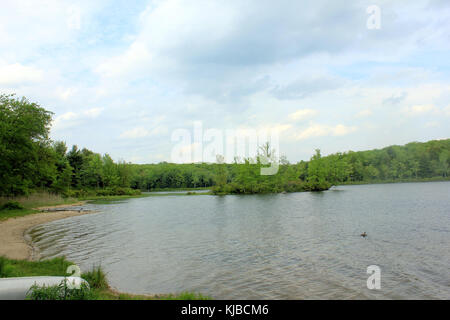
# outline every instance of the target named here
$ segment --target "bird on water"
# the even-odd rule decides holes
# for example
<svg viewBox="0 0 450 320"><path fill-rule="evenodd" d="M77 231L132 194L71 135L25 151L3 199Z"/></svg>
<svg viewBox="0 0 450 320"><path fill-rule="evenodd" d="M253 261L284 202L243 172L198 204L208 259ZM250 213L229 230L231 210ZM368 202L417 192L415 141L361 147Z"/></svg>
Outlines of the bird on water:
<svg viewBox="0 0 450 320"><path fill-rule="evenodd" d="M364 231L361 235L361 237L366 237L367 235L366 231L365 233Z"/></svg>

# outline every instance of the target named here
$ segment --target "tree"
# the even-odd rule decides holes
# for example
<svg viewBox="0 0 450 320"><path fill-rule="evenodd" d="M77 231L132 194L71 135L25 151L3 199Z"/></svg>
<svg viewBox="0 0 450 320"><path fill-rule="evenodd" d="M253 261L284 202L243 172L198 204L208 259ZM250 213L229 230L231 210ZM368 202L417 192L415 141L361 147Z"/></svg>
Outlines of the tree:
<svg viewBox="0 0 450 320"><path fill-rule="evenodd" d="M48 182L48 180L53 180L54 166L53 162L46 162L51 156L49 133L52 113L39 106L38 104L31 102L24 98L19 99L12 95L0 95L0 193L3 195L10 195L27 194L34 186L34 182L44 179Z"/></svg>

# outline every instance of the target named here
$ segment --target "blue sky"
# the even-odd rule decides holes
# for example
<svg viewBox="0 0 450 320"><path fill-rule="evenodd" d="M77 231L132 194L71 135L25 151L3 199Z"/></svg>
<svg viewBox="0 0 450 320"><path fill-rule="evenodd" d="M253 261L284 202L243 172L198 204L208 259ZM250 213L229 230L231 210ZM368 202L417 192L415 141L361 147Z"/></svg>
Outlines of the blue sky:
<svg viewBox="0 0 450 320"><path fill-rule="evenodd" d="M152 1L8 1L2 1L0 20L0 92L25 96L55 113L51 137L110 155L114 158L140 163L169 161L172 147L171 134L177 128L192 129L194 121L202 121L204 129L280 128L280 152L292 162L308 159L317 147L325 154L341 151L380 148L388 145L450 137L450 21L450 3L446 1L313 1L197 1L174 0ZM380 29L367 29L369 15L366 10L371 4L380 7Z"/></svg>

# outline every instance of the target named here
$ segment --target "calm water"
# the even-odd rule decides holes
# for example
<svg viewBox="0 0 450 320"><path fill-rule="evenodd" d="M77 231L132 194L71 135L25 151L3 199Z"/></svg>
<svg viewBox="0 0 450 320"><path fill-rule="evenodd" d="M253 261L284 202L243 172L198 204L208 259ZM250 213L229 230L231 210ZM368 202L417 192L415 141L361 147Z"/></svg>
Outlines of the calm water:
<svg viewBox="0 0 450 320"><path fill-rule="evenodd" d="M36 227L30 232L43 258L64 255L84 269L100 264L107 272L111 284L120 290L137 293L169 293L189 290L203 293L219 299L385 299L450 298L450 182L342 186L326 192L244 196L169 196L134 199L106 205L87 205L91 209L101 210L101 213L69 218ZM369 290L366 286L367 275L366 270L369 265L378 265L381 269L381 290ZM364 231L368 233L367 239L358 236Z"/></svg>

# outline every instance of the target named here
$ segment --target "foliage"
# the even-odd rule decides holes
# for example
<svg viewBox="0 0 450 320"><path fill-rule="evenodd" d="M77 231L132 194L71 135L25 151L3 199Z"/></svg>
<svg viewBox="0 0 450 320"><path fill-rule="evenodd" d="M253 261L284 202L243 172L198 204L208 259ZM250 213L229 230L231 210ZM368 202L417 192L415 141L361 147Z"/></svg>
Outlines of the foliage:
<svg viewBox="0 0 450 320"><path fill-rule="evenodd" d="M18 203L19 202L13 201L9 201L0 206L0 210L18 210L23 209L25 208Z"/></svg>
<svg viewBox="0 0 450 320"><path fill-rule="evenodd" d="M0 194L7 195L27 194L33 187L40 186L47 187L52 184L55 173L55 169L53 163L55 155L49 145L50 141L48 137L51 119L51 113L35 103L30 102L24 98L20 99L14 97L14 95L0 95Z"/></svg>
<svg viewBox="0 0 450 320"><path fill-rule="evenodd" d="M63 197L62 195L52 192L44 191L40 190L36 190L34 193L27 195L9 197L7 196L0 197L0 206L8 202L17 202L21 206L28 209L46 206L60 205L73 203L77 201L76 199L68 197Z"/></svg>
<svg viewBox="0 0 450 320"><path fill-rule="evenodd" d="M274 151L268 142L259 147L258 156L231 163L223 163L223 157L218 156L218 163L202 163L180 164L166 163L137 165L124 162L115 163L108 154L101 155L85 148L80 149L75 145L69 150L63 141L52 142L48 137L51 118L51 113L24 98L18 99L11 95L0 95L0 186L0 196L10 196L27 195L38 190L61 194L66 197L87 198L91 197L136 196L143 190L148 191L164 189L197 188L211 188L214 194L243 194L326 190L333 185L341 184L433 179L450 179L450 139L430 141L425 143L412 142L404 146L390 146L380 150L375 150L355 152L351 151L322 156L320 150L316 151L309 161L302 161L291 165L283 155L276 159ZM272 176L261 175L260 171L267 161L279 165L279 172Z"/></svg>
<svg viewBox="0 0 450 320"><path fill-rule="evenodd" d="M102 194L115 195L137 194L129 191L130 187L131 171L130 164L123 162L115 163L108 154L102 156L87 149L80 150L75 145L68 153L66 144L61 141L52 142L49 138L49 133L52 113L25 98L18 99L13 95L0 95L0 155L0 196L13 196L28 195L39 189L62 194L66 196L72 195L70 189L106 189Z"/></svg>

